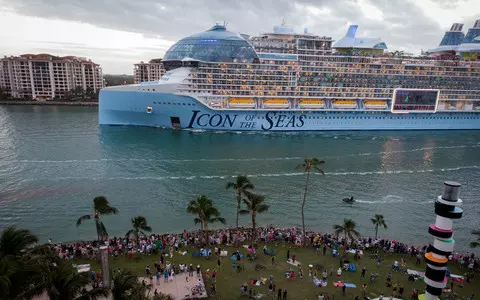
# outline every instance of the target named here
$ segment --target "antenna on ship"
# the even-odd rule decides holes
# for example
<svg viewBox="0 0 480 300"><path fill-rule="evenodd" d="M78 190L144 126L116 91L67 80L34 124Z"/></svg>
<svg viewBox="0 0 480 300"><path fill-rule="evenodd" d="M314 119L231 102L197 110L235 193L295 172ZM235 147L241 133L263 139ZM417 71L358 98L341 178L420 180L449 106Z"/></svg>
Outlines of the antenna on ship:
<svg viewBox="0 0 480 300"><path fill-rule="evenodd" d="M281 26L285 26L286 24L285 18L282 18L282 21Z"/></svg>

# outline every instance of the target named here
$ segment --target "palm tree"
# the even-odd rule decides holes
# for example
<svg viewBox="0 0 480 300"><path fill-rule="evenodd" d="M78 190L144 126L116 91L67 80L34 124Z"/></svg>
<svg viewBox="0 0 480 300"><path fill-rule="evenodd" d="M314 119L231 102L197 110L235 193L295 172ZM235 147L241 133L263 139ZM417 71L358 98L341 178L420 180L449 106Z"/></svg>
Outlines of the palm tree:
<svg viewBox="0 0 480 300"><path fill-rule="evenodd" d="M127 269L123 269L116 274L113 279L112 298L114 300L125 300L130 299L133 292L139 286L138 277L131 271Z"/></svg>
<svg viewBox="0 0 480 300"><path fill-rule="evenodd" d="M139 282L139 278L131 271L127 269L124 269L119 272L116 275L113 279L112 300L147 300L151 298L147 296L147 292L149 295L152 287L150 285L144 286ZM160 293L152 298L159 300L173 300L173 298L167 295Z"/></svg>
<svg viewBox="0 0 480 300"><path fill-rule="evenodd" d="M118 210L114 207L110 206L110 204L106 197L102 196L94 197L93 203L94 201L94 206L93 219L94 217L97 231L97 237L99 241L104 240L108 238L108 234L106 229L103 223L100 218L101 215L117 214ZM92 217L91 215L84 215L78 219L76 223L77 227L85 220L90 220Z"/></svg>
<svg viewBox="0 0 480 300"><path fill-rule="evenodd" d="M347 240L347 236L351 240L355 239L354 238L354 237L360 237L360 233L359 232L355 230L356 224L353 220L349 219L344 219L343 227L342 225L334 225L333 228L338 238L338 236L343 232L345 236L345 240Z"/></svg>
<svg viewBox="0 0 480 300"><path fill-rule="evenodd" d="M375 239L377 239L378 233L378 228L380 227L384 227L382 228L387 229L387 226L384 219L384 216L379 214L375 214L375 218L372 218L371 221L375 228Z"/></svg>
<svg viewBox="0 0 480 300"><path fill-rule="evenodd" d="M78 273L69 263L61 263L57 266L53 266L51 265L43 269L41 276L42 280L31 288L25 295L38 295L42 292L46 293L51 300L90 300L99 299L103 297L107 297L110 293L109 288L94 288L87 291L86 287L91 283L87 273Z"/></svg>
<svg viewBox="0 0 480 300"><path fill-rule="evenodd" d="M188 213L194 214L198 216L194 220L195 224L200 224L203 232L204 230L206 235L209 229L208 226L211 223L219 222L225 224L226 222L224 218L220 217L220 213L211 200L204 195L200 195L196 200L191 200L188 205L187 210ZM208 239L206 238L206 239L208 243Z"/></svg>
<svg viewBox="0 0 480 300"><path fill-rule="evenodd" d="M31 280L35 273L36 262L25 256L39 239L28 230L22 229L18 229L12 225L4 229L0 236L0 299L14 299L21 295L30 284Z"/></svg>
<svg viewBox="0 0 480 300"><path fill-rule="evenodd" d="M0 258L8 256L17 256L22 255L22 252L26 249L33 246L34 244L38 242L38 238L34 235L28 230L24 229L18 229L14 226L9 226L4 229L0 237Z"/></svg>
<svg viewBox="0 0 480 300"><path fill-rule="evenodd" d="M142 216L136 216L138 217L133 217L131 220L133 229L129 230L126 234L126 237L129 237L130 235L134 235L136 239L137 244L138 246L139 240L139 235L140 233L145 236L146 236L145 232L143 231L150 232L152 231L152 227L148 226L146 218Z"/></svg>
<svg viewBox="0 0 480 300"><path fill-rule="evenodd" d="M480 230L473 230L470 232L474 235L476 235L477 240L472 242L471 241L470 247L475 248L480 246Z"/></svg>
<svg viewBox="0 0 480 300"><path fill-rule="evenodd" d="M311 170L316 171L323 175L324 175L324 171L319 166L325 163L323 160L319 160L318 158L305 158L303 163L296 166L297 169L302 168L307 174L303 200L301 210L302 222L303 244L305 244L306 239L305 230L304 209L307 193L310 176Z"/></svg>
<svg viewBox="0 0 480 300"><path fill-rule="evenodd" d="M254 194L250 192L246 192L247 199L243 199L244 204L247 206L247 209L243 209L238 212L243 215L246 214L251 214L252 222L252 243L256 242L255 241L256 233L256 215L268 211L270 205L264 204L265 198L264 196Z"/></svg>
<svg viewBox="0 0 480 300"><path fill-rule="evenodd" d="M245 192L249 190L254 189L254 186L247 177L248 176L242 175L238 175L236 178L235 182L228 182L226 185L226 189L230 189L231 188L235 190L236 192L237 205L236 222L236 226L238 229L239 213L241 206L242 194L245 195Z"/></svg>

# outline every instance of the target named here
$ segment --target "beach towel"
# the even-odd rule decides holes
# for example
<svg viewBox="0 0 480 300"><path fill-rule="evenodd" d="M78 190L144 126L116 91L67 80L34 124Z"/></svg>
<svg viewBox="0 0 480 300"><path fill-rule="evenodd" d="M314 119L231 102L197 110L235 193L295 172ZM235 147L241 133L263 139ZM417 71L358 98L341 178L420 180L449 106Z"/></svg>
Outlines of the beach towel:
<svg viewBox="0 0 480 300"><path fill-rule="evenodd" d="M344 286L348 288L356 288L356 285L354 284L348 283L344 283Z"/></svg>
<svg viewBox="0 0 480 300"><path fill-rule="evenodd" d="M229 258L233 261L237 261L237 257L236 254L233 255ZM243 259L244 255L242 254L240 254L240 259Z"/></svg>
<svg viewBox="0 0 480 300"><path fill-rule="evenodd" d="M183 251L178 251L178 255L179 254L183 256L186 255L188 251L185 251L181 252Z"/></svg>
<svg viewBox="0 0 480 300"><path fill-rule="evenodd" d="M358 249L351 249L347 251L350 253L355 254L357 250ZM359 255L363 255L363 251L362 250L358 250L358 253Z"/></svg>
<svg viewBox="0 0 480 300"><path fill-rule="evenodd" d="M464 277L459 275L451 274L450 273L450 277L451 277L453 281L463 284L465 281Z"/></svg>
<svg viewBox="0 0 480 300"><path fill-rule="evenodd" d="M345 285L340 281L336 282L335 282L332 284L336 287L342 287Z"/></svg>
<svg viewBox="0 0 480 300"><path fill-rule="evenodd" d="M77 266L76 266L78 274L79 273L86 272L90 271L90 264L82 264Z"/></svg>
<svg viewBox="0 0 480 300"><path fill-rule="evenodd" d="M356 272L356 268L354 264L350 264L349 267L349 271L352 272Z"/></svg>
<svg viewBox="0 0 480 300"><path fill-rule="evenodd" d="M203 255L199 252L192 252L192 256L195 257L199 257Z"/></svg>
<svg viewBox="0 0 480 300"><path fill-rule="evenodd" d="M424 272L408 269L407 270L407 274L420 277L421 278L422 278L426 275L425 274Z"/></svg>
<svg viewBox="0 0 480 300"><path fill-rule="evenodd" d="M287 260L287 263L292 265L295 266L301 265L301 264L297 259L294 264L292 259L288 259L290 260Z"/></svg>
<svg viewBox="0 0 480 300"><path fill-rule="evenodd" d="M228 256L228 251L224 250L225 251L221 251L220 254L221 257L225 257Z"/></svg>

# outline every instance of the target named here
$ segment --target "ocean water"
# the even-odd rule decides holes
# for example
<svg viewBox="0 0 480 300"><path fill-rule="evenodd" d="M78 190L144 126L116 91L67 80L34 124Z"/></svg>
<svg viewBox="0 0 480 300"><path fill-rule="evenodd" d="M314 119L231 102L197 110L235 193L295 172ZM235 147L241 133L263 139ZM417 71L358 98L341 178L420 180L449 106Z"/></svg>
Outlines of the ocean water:
<svg viewBox="0 0 480 300"><path fill-rule="evenodd" d="M461 197L464 202L464 218L454 222L457 249L468 250L471 229L480 227L480 131L440 131L265 133L172 131L155 128L131 127L98 127L97 109L90 107L0 106L0 227L12 224L30 229L43 240L66 241L95 238L94 223L88 221L77 228L75 224L77 217L92 212L92 199L98 195L105 195L121 213L105 217L104 221L110 235L123 235L130 229L130 217L141 215L147 218L155 232L176 232L194 229L193 216L186 213L186 203L203 193L214 201L230 226L235 226L235 194L224 185L238 174L247 174L271 207L268 212L259 216L259 223L286 226L301 226L300 211L306 174L294 168L306 157L317 157L325 160L325 176L312 175L306 207L306 223L309 228L321 231L331 231L333 224L340 224L344 218L354 219L362 235L372 235L374 230L370 220L375 213L384 214L389 230L380 230L381 236L419 244L429 243L432 239L427 232L428 225L435 220L433 201L442 193L444 180L455 180L462 184ZM358 201L352 205L342 203L342 198L352 196ZM241 217L241 224L249 225L249 216Z"/></svg>

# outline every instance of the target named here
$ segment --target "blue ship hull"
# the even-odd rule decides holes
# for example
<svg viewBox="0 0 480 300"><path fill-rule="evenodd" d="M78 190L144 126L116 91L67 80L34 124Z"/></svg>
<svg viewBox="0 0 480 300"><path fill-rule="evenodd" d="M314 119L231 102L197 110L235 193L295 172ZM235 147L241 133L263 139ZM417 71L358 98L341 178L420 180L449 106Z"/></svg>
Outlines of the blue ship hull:
<svg viewBox="0 0 480 300"><path fill-rule="evenodd" d="M133 91L122 91L105 89L100 92L99 111L99 123L103 125L129 125L191 129L242 131L316 131L339 130L461 130L480 129L480 113L474 112L448 112L396 114L390 112L370 111L347 111L305 110L300 111L284 110L218 110L209 108L192 97L168 93ZM147 111L150 106L152 111Z"/></svg>

